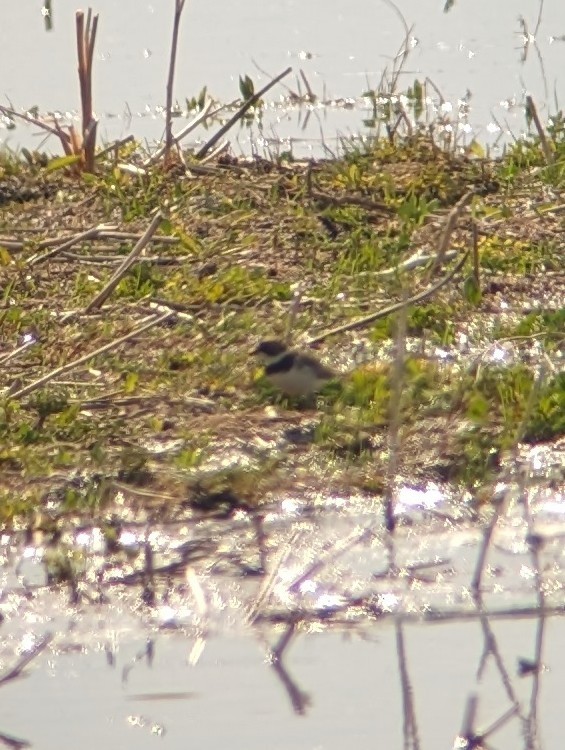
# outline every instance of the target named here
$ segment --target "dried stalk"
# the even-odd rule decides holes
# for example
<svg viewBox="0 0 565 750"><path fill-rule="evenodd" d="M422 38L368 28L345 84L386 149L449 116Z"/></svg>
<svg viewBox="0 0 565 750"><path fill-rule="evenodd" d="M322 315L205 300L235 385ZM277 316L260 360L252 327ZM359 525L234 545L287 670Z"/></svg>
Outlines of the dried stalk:
<svg viewBox="0 0 565 750"><path fill-rule="evenodd" d="M44 249L64 242L71 241L76 245L81 239L120 240L139 240L143 235L138 233L118 231L116 227L112 225L101 225L85 231L93 231L93 236L83 237L81 233L62 237L48 238L37 243L37 248ZM0 236L0 245L11 252L23 250L28 243L20 241L13 240ZM179 238L166 235L158 235L154 239L162 244L169 245L176 245L180 242ZM33 265L40 263L52 256L45 256L37 257L32 264ZM33 228L27 229L11 229L15 232L19 231L34 232ZM62 252L64 255L68 250L61 248L57 248L57 253Z"/></svg>
<svg viewBox="0 0 565 750"><path fill-rule="evenodd" d="M94 172L97 120L93 117L92 98L92 66L99 14L93 16L90 7L87 14L85 29L85 21L84 12L80 10L76 12L76 25L78 68L82 114L82 149L75 150L74 153L81 152L85 172Z"/></svg>
<svg viewBox="0 0 565 750"><path fill-rule="evenodd" d="M20 113L10 108L0 105L0 112L9 117L16 117L45 131L60 138L66 152L68 145L71 141L70 135L61 130L58 125L52 126L30 115Z"/></svg>
<svg viewBox="0 0 565 750"><path fill-rule="evenodd" d="M169 64L169 71L166 92L166 113L165 142L164 151L165 165L168 165L170 161L170 154L173 144L172 121L172 103L174 79L180 21L185 2L185 0L175 0L175 9L173 25L173 31Z"/></svg>
<svg viewBox="0 0 565 750"><path fill-rule="evenodd" d="M80 161L83 171L94 172L96 136L98 121L93 117L92 98L92 67L94 50L98 21L98 14L94 16L89 8L85 24L84 11L76 11L76 26L78 70L81 100L82 118L82 135L77 134L74 128L71 124L66 133L53 116L53 126L27 114L21 114L9 108L0 106L0 112L8 116L19 118L59 138L62 147L66 156L75 156Z"/></svg>
<svg viewBox="0 0 565 750"><path fill-rule="evenodd" d="M176 135L172 136L172 140L169 146L169 150L174 145L178 144L183 138L191 132L208 117L213 103L212 100L208 100L201 112ZM166 143L142 163L143 168L147 168L157 162L165 153L165 160L168 160L167 149L167 141Z"/></svg>
<svg viewBox="0 0 565 750"><path fill-rule="evenodd" d="M478 291L480 291L480 285L481 281L480 274L480 257L478 245L478 229L476 221L473 221L472 226L472 252L473 270L473 274L476 285Z"/></svg>
<svg viewBox="0 0 565 750"><path fill-rule="evenodd" d="M447 218L439 240L437 254L435 261L430 270L430 277L437 269L443 265L448 248L449 242L455 228L458 220L464 210L471 201L476 193L472 190L464 194L450 211Z"/></svg>
<svg viewBox="0 0 565 750"><path fill-rule="evenodd" d="M42 255L37 255L33 256L28 260L27 264L29 267L33 267L42 263L54 257L58 254L69 249L74 245L83 241L99 237L101 232L106 231L111 228L106 225L98 225L73 236L56 247Z"/></svg>
<svg viewBox="0 0 565 750"><path fill-rule="evenodd" d="M289 67L273 79L259 91L247 100L233 116L220 129L209 141L202 146L196 154L196 159L201 159L206 155L234 124L240 120L249 109L257 103L266 92L292 71L292 67Z"/></svg>
<svg viewBox="0 0 565 750"><path fill-rule="evenodd" d="M405 306L410 306L426 299L430 297L452 280L453 278L464 265L469 255L469 251L467 251L444 278L429 288L411 297L406 300L395 304L357 320L324 332L319 335L308 340L306 343L310 345L320 342L332 336L352 330L362 328L379 319L387 316L400 310Z"/></svg>
<svg viewBox="0 0 565 750"><path fill-rule="evenodd" d="M146 231L142 236L103 289L99 293L86 307L84 312L88 313L100 307L106 300L114 290L136 260L139 255L151 239L162 219L162 212L157 212Z"/></svg>
<svg viewBox="0 0 565 750"><path fill-rule="evenodd" d="M37 380L13 393L10 398L14 400L23 398L46 384L52 380L86 363L97 356L112 350L131 339L152 328L164 322L174 316L174 312L170 311L160 316L154 318L148 322L125 335L108 343L94 351L83 356L78 359L54 369Z"/></svg>
<svg viewBox="0 0 565 750"><path fill-rule="evenodd" d="M536 106L531 96L529 94L526 98L526 108L533 121L536 128L544 156L547 164L550 165L554 163L554 155L548 141L544 130L538 115Z"/></svg>

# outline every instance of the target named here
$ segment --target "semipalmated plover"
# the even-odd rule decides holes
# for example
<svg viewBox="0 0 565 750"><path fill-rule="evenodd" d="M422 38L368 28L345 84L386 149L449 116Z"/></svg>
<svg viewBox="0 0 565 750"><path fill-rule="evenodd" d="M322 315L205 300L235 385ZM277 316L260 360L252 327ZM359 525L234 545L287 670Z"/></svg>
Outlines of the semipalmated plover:
<svg viewBox="0 0 565 750"><path fill-rule="evenodd" d="M250 354L257 356L264 366L266 376L271 383L282 392L291 396L309 396L319 391L329 382L339 377L337 373L324 365L313 356L292 350L279 340L269 340L261 342Z"/></svg>

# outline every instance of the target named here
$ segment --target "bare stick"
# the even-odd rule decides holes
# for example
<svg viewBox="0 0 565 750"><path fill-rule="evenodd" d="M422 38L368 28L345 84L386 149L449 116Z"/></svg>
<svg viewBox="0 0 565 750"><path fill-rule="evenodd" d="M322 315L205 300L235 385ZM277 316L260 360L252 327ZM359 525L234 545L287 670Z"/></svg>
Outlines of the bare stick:
<svg viewBox="0 0 565 750"><path fill-rule="evenodd" d="M95 158L98 160L104 158L108 154L112 152L116 153L121 147L136 140L133 134L131 134L123 138L115 141L97 153Z"/></svg>
<svg viewBox="0 0 565 750"><path fill-rule="evenodd" d="M477 289L480 291L480 258L478 246L478 230L476 221L473 221L472 226L472 249L473 269L473 273Z"/></svg>
<svg viewBox="0 0 565 750"><path fill-rule="evenodd" d="M395 355L392 375L393 379L390 404L389 447L387 470L386 490L384 504L384 514L385 526L389 534L387 538L387 548L389 555L389 564L392 569L394 565L394 550L391 535L395 528L394 505L394 498L396 488L400 449L401 405L406 347L407 316L408 306L404 304L397 317L397 329Z"/></svg>
<svg viewBox="0 0 565 750"><path fill-rule="evenodd" d="M300 75L304 83L307 92L308 100L312 103L316 101L317 97L312 90L304 72L303 69L300 69Z"/></svg>
<svg viewBox="0 0 565 750"><path fill-rule="evenodd" d="M533 34L534 37L536 37L538 33L542 20L544 1L545 0L540 0L538 16L535 28Z"/></svg>
<svg viewBox="0 0 565 750"><path fill-rule="evenodd" d="M0 105L0 112L6 115L6 116L19 118L49 133L58 137L63 141L70 143L70 136L62 131L57 127L48 125L48 124L38 119L26 114L19 113L12 109Z"/></svg>
<svg viewBox="0 0 565 750"><path fill-rule="evenodd" d="M33 339L26 342L20 346L8 353L0 356L0 364L4 364L10 360L17 356L26 350L31 346L35 345L36 341Z"/></svg>
<svg viewBox="0 0 565 750"><path fill-rule="evenodd" d="M100 307L115 289L120 281L130 268L146 245L148 244L162 219L162 214L158 211L145 232L125 259L106 285L100 292L85 308L85 314Z"/></svg>
<svg viewBox="0 0 565 750"><path fill-rule="evenodd" d="M211 151L204 157L200 161L200 165L205 165L216 158L221 154L225 152L229 149L229 141L223 141ZM195 170L194 165L190 165L189 170L196 173Z"/></svg>
<svg viewBox="0 0 565 750"><path fill-rule="evenodd" d="M368 324L397 311L428 298L450 281L463 266L469 255L468 250L451 271L442 279L438 283L406 300L365 317L330 330L323 333L307 342L309 344L317 343L331 336L348 331L364 327ZM446 254L449 241L459 216L474 195L474 191L468 191L458 202L448 215L438 245L437 255L432 270L443 263Z"/></svg>
<svg viewBox="0 0 565 750"><path fill-rule="evenodd" d="M225 134L237 121L241 119L246 112L259 101L266 92L291 72L292 68L288 67L259 91L248 99L232 117L208 142L204 144L196 154L197 159L203 158L207 153Z"/></svg>
<svg viewBox="0 0 565 750"><path fill-rule="evenodd" d="M212 99L209 99L200 113L194 118L177 134L173 136L169 148L177 144L201 123L207 118L213 103ZM141 164L145 168L146 168L157 162L167 151L167 141L166 143Z"/></svg>
<svg viewBox="0 0 565 750"><path fill-rule="evenodd" d="M78 70L81 100L82 118L82 155L84 162L84 169L88 172L94 172L95 144L96 140L97 122L93 116L92 101L92 66L98 21L98 13L93 18L91 8L87 14L86 25L83 11L79 10L76 14L76 25Z"/></svg>
<svg viewBox="0 0 565 750"><path fill-rule="evenodd" d="M395 626L397 653L402 695L403 707L404 731L404 747L407 748L411 747L415 750L419 750L420 746L413 696L413 690L408 673L404 637L401 619L395 618Z"/></svg>
<svg viewBox="0 0 565 750"><path fill-rule="evenodd" d="M98 231L91 236L86 239L133 240L138 240L142 237L141 233L118 231L116 225L99 225L98 227L94 227L90 230L84 230L89 232L97 229ZM45 249L71 240L75 244L85 237L80 234L73 234L61 237L48 238L37 243L38 249ZM0 236L0 244L10 251L16 251L23 250L26 246L25 242L12 240ZM176 245L180 242L179 238L166 235L159 235L154 238L162 244L169 245ZM34 228L18 229L15 228L11 230L17 232L21 231L33 233ZM46 259L48 256L38 256L33 264L39 263ZM66 249L61 248L56 252L67 252Z"/></svg>
<svg viewBox="0 0 565 750"><path fill-rule="evenodd" d="M129 340L139 335L147 330L164 322L175 315L171 310L162 315L154 318L140 327L121 337L110 342L94 351L83 356L78 359L57 368L48 373L32 383L17 391L10 396L11 399L20 399L30 394L52 380L84 364L99 355L114 349Z"/></svg>
<svg viewBox="0 0 565 750"><path fill-rule="evenodd" d="M40 653L46 648L53 638L53 633L47 633L30 651L22 656L15 666L2 675L0 677L0 685L1 685L20 676L23 669Z"/></svg>
<svg viewBox="0 0 565 750"><path fill-rule="evenodd" d="M531 96L529 94L526 98L526 104L527 112L531 117L536 128L544 156L547 164L550 165L554 163L554 156L549 144L544 130L538 115L536 106Z"/></svg>
<svg viewBox="0 0 565 750"><path fill-rule="evenodd" d="M84 11L78 10L76 13L76 37L77 47L78 69L79 83L81 99L82 127L83 131L86 129L87 123L85 117L87 105L85 101L86 91L86 84L85 77L86 73L85 42L85 29L84 31L85 22Z"/></svg>
<svg viewBox="0 0 565 750"><path fill-rule="evenodd" d="M307 580L318 574L324 567L338 559L351 549L359 544L364 543L373 538L375 533L371 527L367 527L363 531L359 532L355 531L345 539L335 543L326 545L323 551L313 563L293 581L289 587L289 591L294 593L300 590L300 586Z"/></svg>
<svg viewBox="0 0 565 750"><path fill-rule="evenodd" d="M100 232L110 228L106 225L99 225L89 229L70 238L61 244L49 251L41 255L30 258L27 265L31 267L40 264L62 252L69 249L74 245L85 240L100 236Z"/></svg>
<svg viewBox="0 0 565 750"><path fill-rule="evenodd" d="M448 215L438 243L437 257L430 271L430 277L438 267L442 266L448 249L449 241L459 218L465 208L471 201L476 193L472 190L464 194L455 205Z"/></svg>
<svg viewBox="0 0 565 750"><path fill-rule="evenodd" d="M494 532L496 526L500 517L502 503L504 502L504 498L498 498L494 505L494 510L490 520L483 533L483 536L477 559L473 576L470 584L473 597L476 602L482 602L481 583L489 549Z"/></svg>
<svg viewBox="0 0 565 750"><path fill-rule="evenodd" d="M430 297L449 282L464 265L469 255L469 251L467 251L449 273L438 282L429 288L404 301L395 304L357 320L324 332L316 337L309 339L306 343L309 345L320 342L334 335L357 329L362 328L377 320L400 310L404 307L413 305Z"/></svg>
<svg viewBox="0 0 565 750"><path fill-rule="evenodd" d="M292 550L296 548L300 535L300 531L294 531L285 544L280 544L277 556L273 562L271 571L264 581L247 614L247 621L252 624L257 616L262 605L267 601L275 586L280 569L286 562L291 554Z"/></svg>
<svg viewBox="0 0 565 750"><path fill-rule="evenodd" d="M165 146L164 153L166 166L170 161L170 152L173 144L172 121L172 105L174 78L181 15L185 4L185 0L175 0L175 8L173 26L173 31L170 56L169 65L169 71L166 92L166 109Z"/></svg>
<svg viewBox="0 0 565 750"><path fill-rule="evenodd" d="M436 255L425 255L415 254L404 261L400 262L397 266L388 268L378 272L370 272L371 278L385 279L390 278L395 278L399 272L404 272L413 270L420 267L425 266L431 261L435 259ZM445 259L450 261L454 259L459 253L455 250L451 250L446 253Z"/></svg>

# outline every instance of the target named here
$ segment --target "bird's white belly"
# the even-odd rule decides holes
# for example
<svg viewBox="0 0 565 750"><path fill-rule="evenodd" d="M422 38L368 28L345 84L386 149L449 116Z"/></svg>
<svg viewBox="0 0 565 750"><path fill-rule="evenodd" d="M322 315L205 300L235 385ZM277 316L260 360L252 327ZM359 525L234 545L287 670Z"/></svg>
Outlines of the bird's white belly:
<svg viewBox="0 0 565 750"><path fill-rule="evenodd" d="M324 385L326 381L318 379L312 372L310 368L294 367L290 371L270 374L269 377L274 386L286 394L293 396L309 395L321 389Z"/></svg>

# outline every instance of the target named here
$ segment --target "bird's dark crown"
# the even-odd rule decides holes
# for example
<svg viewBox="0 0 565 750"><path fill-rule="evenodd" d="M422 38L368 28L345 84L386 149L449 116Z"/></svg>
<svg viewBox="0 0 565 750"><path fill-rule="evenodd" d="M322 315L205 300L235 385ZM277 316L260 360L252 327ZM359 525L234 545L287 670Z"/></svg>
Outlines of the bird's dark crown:
<svg viewBox="0 0 565 750"><path fill-rule="evenodd" d="M263 354L269 357L276 357L288 351L288 347L284 343L279 340L267 340L259 343L253 353L256 354Z"/></svg>

